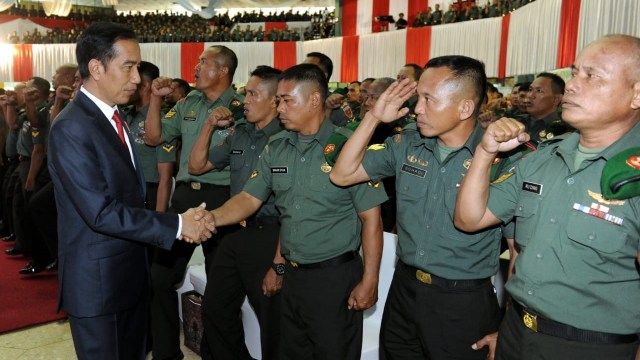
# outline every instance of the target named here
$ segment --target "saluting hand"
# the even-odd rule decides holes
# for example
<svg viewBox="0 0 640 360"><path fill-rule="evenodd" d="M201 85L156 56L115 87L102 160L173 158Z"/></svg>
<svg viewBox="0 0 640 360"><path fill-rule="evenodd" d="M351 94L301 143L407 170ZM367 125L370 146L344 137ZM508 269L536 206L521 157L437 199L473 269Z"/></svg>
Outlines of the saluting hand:
<svg viewBox="0 0 640 360"><path fill-rule="evenodd" d="M380 96L371 110L371 115L385 123L389 123L406 115L409 111L408 107L400 108L415 92L417 84L408 79L404 79L401 81L392 83Z"/></svg>

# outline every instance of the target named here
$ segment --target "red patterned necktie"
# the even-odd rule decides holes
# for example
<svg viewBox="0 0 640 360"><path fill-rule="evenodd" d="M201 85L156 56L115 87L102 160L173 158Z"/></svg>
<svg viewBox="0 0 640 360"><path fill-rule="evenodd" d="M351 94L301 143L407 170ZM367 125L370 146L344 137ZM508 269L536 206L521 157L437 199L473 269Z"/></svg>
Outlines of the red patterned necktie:
<svg viewBox="0 0 640 360"><path fill-rule="evenodd" d="M125 138L124 130L121 117L120 116L118 111L116 110L113 115L112 119L115 121L118 134L119 137L123 144L128 148Z"/></svg>

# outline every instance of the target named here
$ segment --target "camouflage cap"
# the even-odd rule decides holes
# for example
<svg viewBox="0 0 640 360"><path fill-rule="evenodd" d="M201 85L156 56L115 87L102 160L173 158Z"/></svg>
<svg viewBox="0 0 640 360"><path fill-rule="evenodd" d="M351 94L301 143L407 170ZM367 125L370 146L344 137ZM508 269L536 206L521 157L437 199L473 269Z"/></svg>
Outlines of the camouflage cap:
<svg viewBox="0 0 640 360"><path fill-rule="evenodd" d="M601 188L603 197L607 199L613 199L620 200L629 198L640 195L640 147L634 147L626 150L610 158L604 166L601 177Z"/></svg>

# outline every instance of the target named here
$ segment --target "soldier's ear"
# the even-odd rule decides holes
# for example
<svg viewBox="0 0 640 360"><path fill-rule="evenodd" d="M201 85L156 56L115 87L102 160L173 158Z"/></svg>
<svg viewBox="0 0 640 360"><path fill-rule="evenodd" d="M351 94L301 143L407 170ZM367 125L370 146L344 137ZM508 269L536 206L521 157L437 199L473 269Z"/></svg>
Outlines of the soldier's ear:
<svg viewBox="0 0 640 360"><path fill-rule="evenodd" d="M633 95L631 104L631 108L635 110L636 110L640 109L640 81L639 81L634 84L633 89Z"/></svg>
<svg viewBox="0 0 640 360"><path fill-rule="evenodd" d="M471 99L462 99L459 104L459 108L458 108L460 120L465 120L471 117L472 117L475 107L475 102Z"/></svg>

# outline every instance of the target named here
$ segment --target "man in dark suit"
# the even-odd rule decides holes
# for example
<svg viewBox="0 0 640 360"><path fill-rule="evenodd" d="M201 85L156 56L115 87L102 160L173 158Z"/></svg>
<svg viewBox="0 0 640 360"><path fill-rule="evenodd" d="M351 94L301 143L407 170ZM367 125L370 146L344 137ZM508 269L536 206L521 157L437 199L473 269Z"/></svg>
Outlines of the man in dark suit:
<svg viewBox="0 0 640 360"><path fill-rule="evenodd" d="M79 359L144 359L145 340L147 329L149 278L146 245L151 244L170 250L176 238L197 243L211 236L205 225L206 218L196 222L195 217L204 207L191 209L182 214L158 213L144 209L145 185L142 169L127 132L123 128L117 105L126 103L135 91L140 79L137 67L141 60L140 49L133 31L116 24L96 23L86 29L77 44L76 53L83 84L75 99L58 116L50 132L48 165L54 185L58 214L60 299L59 304L69 315L74 345Z"/></svg>

